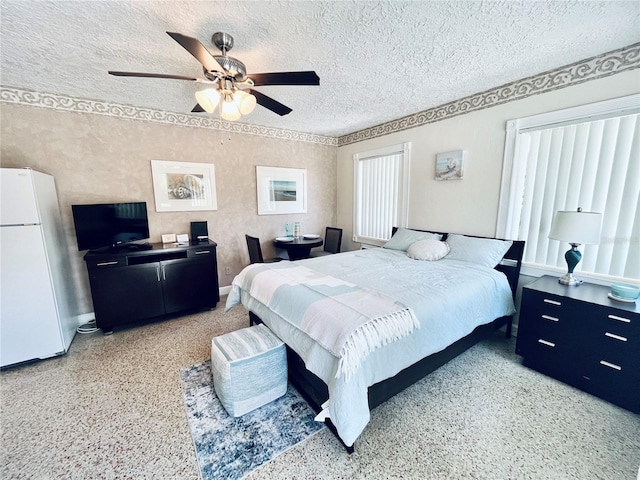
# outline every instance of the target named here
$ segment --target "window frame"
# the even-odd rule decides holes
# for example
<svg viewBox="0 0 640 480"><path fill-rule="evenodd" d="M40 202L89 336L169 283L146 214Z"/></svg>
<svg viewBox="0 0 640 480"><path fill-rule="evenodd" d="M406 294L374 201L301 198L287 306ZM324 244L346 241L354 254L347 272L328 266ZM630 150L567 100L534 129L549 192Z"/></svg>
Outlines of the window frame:
<svg viewBox="0 0 640 480"><path fill-rule="evenodd" d="M392 145L364 152L355 153L353 156L354 180L353 189L353 212L352 225L353 231L352 240L358 243L375 246L380 246L388 241L358 235L357 227L359 206L358 200L359 194L358 183L359 185L358 166L360 161L372 158L397 154L402 154L401 166L402 170L398 183L398 202L397 223L396 227L407 227L408 223L409 209L409 194L411 158L411 142L404 142L404 143ZM388 235L391 236L391 230Z"/></svg>
<svg viewBox="0 0 640 480"><path fill-rule="evenodd" d="M496 236L500 238L517 239L519 225L515 225L516 211L516 202L524 188L526 164L515 164L516 137L522 131L538 129L545 129L566 125L640 113L640 93L607 100L507 121L501 185L496 230ZM534 265L523 262L521 274L538 277L544 275L554 275L566 273L566 269L549 266ZM620 280L624 281L629 279L601 274L586 272L580 273L581 277L588 278L594 283L606 284Z"/></svg>

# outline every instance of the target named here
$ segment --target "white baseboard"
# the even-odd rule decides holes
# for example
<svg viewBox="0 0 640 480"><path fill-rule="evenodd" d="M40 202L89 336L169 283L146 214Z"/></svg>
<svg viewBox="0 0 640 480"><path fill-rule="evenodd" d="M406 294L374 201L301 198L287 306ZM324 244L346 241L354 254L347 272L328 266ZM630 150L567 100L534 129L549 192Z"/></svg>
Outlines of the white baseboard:
<svg viewBox="0 0 640 480"><path fill-rule="evenodd" d="M226 295L230 292L232 287L230 285L228 286L220 287L219 290L219 295L221 296Z"/></svg>

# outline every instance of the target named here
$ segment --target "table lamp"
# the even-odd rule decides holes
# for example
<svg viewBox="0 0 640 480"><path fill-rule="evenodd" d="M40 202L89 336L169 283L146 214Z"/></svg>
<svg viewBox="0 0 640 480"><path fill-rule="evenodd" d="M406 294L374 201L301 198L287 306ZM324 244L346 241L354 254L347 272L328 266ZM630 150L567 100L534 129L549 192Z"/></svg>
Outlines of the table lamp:
<svg viewBox="0 0 640 480"><path fill-rule="evenodd" d="M593 212L583 212L580 207L575 211L557 211L553 219L550 231L548 238L563 241L570 243L571 247L565 254L565 258L568 268L568 272L563 277L559 278L559 283L570 286L578 286L583 282L573 276L573 272L577 264L581 261L582 255L578 248L579 244L598 244L600 240L601 224L601 214Z"/></svg>

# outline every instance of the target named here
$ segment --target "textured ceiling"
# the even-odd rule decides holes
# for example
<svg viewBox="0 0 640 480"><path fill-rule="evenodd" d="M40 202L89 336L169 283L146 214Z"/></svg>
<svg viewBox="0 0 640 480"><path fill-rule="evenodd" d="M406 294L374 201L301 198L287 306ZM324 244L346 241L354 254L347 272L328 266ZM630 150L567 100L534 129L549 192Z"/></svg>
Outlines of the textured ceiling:
<svg viewBox="0 0 640 480"><path fill-rule="evenodd" d="M68 1L2 0L0 7L0 85L187 114L195 104L196 83L174 80L112 77L106 71L117 70L203 76L198 62L164 32L173 31L197 38L215 54L219 53L209 40L215 31L229 32L236 41L230 55L242 60L250 73L304 70L315 70L320 78L320 86L270 86L257 89L294 109L284 118L258 106L252 114L243 118L241 122L336 137L424 110L500 85L614 50L640 41L640 2L636 1L373 1L128 1Z"/></svg>

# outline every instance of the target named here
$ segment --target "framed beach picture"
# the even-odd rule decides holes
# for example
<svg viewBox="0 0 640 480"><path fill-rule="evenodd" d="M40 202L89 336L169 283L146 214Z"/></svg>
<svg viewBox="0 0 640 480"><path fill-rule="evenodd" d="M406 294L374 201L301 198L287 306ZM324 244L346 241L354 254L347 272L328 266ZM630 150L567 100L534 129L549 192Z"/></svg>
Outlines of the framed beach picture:
<svg viewBox="0 0 640 480"><path fill-rule="evenodd" d="M455 151L440 153L436 155L436 169L435 180L458 180L463 178L464 156L464 150L457 150Z"/></svg>
<svg viewBox="0 0 640 480"><path fill-rule="evenodd" d="M151 164L156 212L217 210L217 201L215 183L215 172L213 164L152 160Z"/></svg>
<svg viewBox="0 0 640 480"><path fill-rule="evenodd" d="M257 190L258 215L284 214L299 213L306 213L307 209L306 186L306 179L307 173L306 169L301 169L277 167L256 166Z"/></svg>

